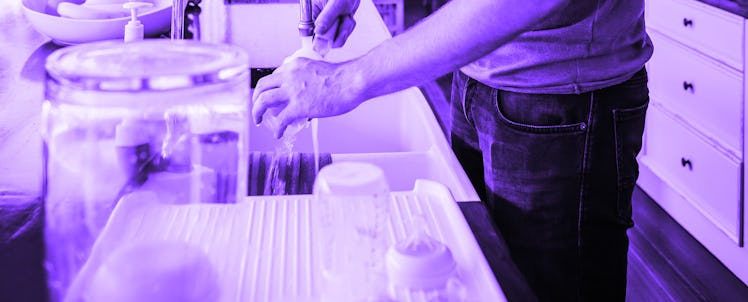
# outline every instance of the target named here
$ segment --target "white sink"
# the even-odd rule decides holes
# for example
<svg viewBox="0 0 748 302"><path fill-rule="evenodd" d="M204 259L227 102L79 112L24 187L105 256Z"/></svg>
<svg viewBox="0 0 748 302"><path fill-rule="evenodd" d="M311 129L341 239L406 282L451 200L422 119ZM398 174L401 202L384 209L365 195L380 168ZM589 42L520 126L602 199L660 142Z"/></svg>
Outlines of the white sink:
<svg viewBox="0 0 748 302"><path fill-rule="evenodd" d="M439 125L423 95L416 87L370 100L349 113L340 116L320 119L318 135L321 153L330 153L333 161L363 161L379 165L386 174L391 190L398 191L412 190L417 179L430 179L446 185L451 191L457 201L474 201L479 199L469 180L453 154ZM284 58L294 52L300 45L297 28L299 10L298 4L236 4L229 7L229 21L232 32L228 40L246 49L249 53L251 67L277 67ZM344 61L363 54L391 36L371 1L362 1L355 17L358 25L343 48L331 51L326 58L331 61ZM266 127L250 126L249 152L273 152L278 142ZM294 148L295 152L313 153L311 134L311 126L298 133Z"/></svg>
<svg viewBox="0 0 748 302"><path fill-rule="evenodd" d="M320 145L320 152L333 153L371 153L394 152L426 152L434 145L437 136L443 136L437 124L435 129L431 128L427 120L431 112L422 95L418 89L413 88L408 90L367 101L353 111L339 116L319 119L318 137ZM273 151L278 142L266 126L261 125L257 127L250 127L250 151ZM294 146L294 151L305 152L313 152L311 133L311 127L306 127L297 134Z"/></svg>

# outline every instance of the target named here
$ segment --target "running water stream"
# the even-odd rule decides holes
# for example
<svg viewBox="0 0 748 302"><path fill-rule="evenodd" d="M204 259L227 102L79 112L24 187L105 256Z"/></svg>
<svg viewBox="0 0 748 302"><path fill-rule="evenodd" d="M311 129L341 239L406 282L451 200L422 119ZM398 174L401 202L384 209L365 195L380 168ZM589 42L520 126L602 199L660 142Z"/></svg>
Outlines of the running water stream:
<svg viewBox="0 0 748 302"><path fill-rule="evenodd" d="M261 195L273 195L300 194L311 193L309 192L298 192L299 188L304 187L298 183L307 182L311 183L319 172L321 157L319 152L318 131L318 120L314 119L310 122L313 147L314 170L310 175L308 170L301 167L310 164L308 156L294 152L293 149L296 139L296 133L282 137L274 148L267 171ZM325 162L329 164L329 159Z"/></svg>
<svg viewBox="0 0 748 302"><path fill-rule="evenodd" d="M314 174L316 175L319 173L320 165L319 143L318 138L318 127L319 127L318 123L319 123L318 119L312 119L311 124L311 131L313 147L313 154L314 158L315 166Z"/></svg>
<svg viewBox="0 0 748 302"><path fill-rule="evenodd" d="M313 148L314 170L315 177L320 170L320 160L318 134L318 119L312 119L311 122L298 121L288 126L279 142L276 146L267 175L263 192L263 195L281 195L286 194L287 180L285 175L281 175L281 169L293 166L293 147L296 140L296 136L301 129L311 124L311 131ZM285 59L284 63L299 57L304 57L319 60L324 58L312 49L312 37L301 37L302 47L293 54ZM277 121L266 113L266 117L262 119L270 122L269 126L272 132L277 125ZM292 173L290 177L299 177L300 175Z"/></svg>

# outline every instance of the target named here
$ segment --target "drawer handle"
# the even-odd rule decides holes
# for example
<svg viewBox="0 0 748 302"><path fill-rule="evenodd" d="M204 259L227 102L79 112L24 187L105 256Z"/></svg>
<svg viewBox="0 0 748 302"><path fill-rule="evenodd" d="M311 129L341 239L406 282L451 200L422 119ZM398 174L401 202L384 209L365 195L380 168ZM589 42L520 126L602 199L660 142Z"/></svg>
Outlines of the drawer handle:
<svg viewBox="0 0 748 302"><path fill-rule="evenodd" d="M686 81L683 81L683 90L685 91L689 91L689 89L691 93L694 93L694 87L693 83L690 83Z"/></svg>
<svg viewBox="0 0 748 302"><path fill-rule="evenodd" d="M690 171L693 170L691 161L689 159L681 158L681 165L684 167L688 166L688 168Z"/></svg>
<svg viewBox="0 0 748 302"><path fill-rule="evenodd" d="M683 19L683 26L686 27L693 27L694 21L692 19L684 18Z"/></svg>

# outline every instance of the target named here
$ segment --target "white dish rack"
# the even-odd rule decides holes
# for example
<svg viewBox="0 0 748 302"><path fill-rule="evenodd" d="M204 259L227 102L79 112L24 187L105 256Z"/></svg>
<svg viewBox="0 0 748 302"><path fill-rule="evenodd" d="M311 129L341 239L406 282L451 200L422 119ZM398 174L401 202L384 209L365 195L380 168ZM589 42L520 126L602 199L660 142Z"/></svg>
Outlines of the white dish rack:
<svg viewBox="0 0 748 302"><path fill-rule="evenodd" d="M103 260L123 243L150 242L156 240L177 240L199 247L207 255L218 274L222 301L319 301L320 278L315 254L312 207L313 195L292 195L288 196L261 196L247 197L242 203L230 205L222 204L201 204L179 205L120 203L93 247L89 258L76 279L71 293L84 292ZM418 227L432 237L446 244L451 250L457 264L458 275L466 290L466 301L506 301L494 276L457 204L446 187L434 181L419 180L412 191L391 192L390 218L388 229L388 243L392 244L418 231L411 223L416 216L425 225ZM397 292L396 301L426 301L429 292Z"/></svg>

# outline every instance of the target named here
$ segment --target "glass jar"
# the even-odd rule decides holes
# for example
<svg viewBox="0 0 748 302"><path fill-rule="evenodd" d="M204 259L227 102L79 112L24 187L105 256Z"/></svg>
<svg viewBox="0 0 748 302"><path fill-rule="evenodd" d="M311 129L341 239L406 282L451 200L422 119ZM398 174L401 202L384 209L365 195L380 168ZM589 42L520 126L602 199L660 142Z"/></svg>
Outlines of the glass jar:
<svg viewBox="0 0 748 302"><path fill-rule="evenodd" d="M66 297L67 290L88 258L92 246L120 201L139 192L149 192L138 196L154 196L157 202L177 204L188 203L233 203L246 192L246 185L240 175L246 175L246 153L248 124L249 80L248 58L245 52L234 46L202 43L191 41L148 40L133 43L103 42L68 47L57 51L48 57L46 67L47 71L41 128L44 144L44 190L46 263L51 301L79 301L82 297Z"/></svg>

